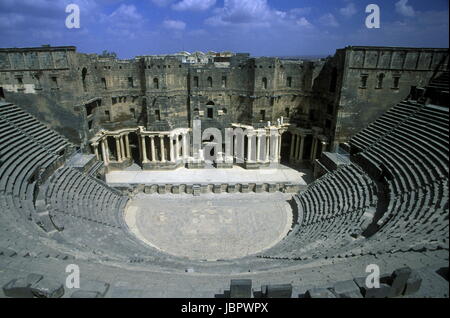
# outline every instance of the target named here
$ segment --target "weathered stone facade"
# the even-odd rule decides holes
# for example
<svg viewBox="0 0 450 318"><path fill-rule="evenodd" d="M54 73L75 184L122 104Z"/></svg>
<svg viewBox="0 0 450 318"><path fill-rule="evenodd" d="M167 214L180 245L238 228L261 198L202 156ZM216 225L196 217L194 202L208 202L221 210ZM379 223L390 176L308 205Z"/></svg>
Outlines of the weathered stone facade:
<svg viewBox="0 0 450 318"><path fill-rule="evenodd" d="M282 160L300 162L313 160L326 150L335 150L339 143L345 142L386 109L408 96L411 86L419 86L426 83L435 72L446 69L448 62L448 49L387 48L379 47L349 47L338 50L332 58L313 60L287 60L271 57L254 58L247 54L186 52L171 55L141 56L128 60L101 57L97 55L78 53L75 47L44 47L0 49L0 87L7 100L21 105L86 150L91 149L88 142L102 129L109 131L142 126L148 131L164 132L192 128L194 119L200 119L203 130L212 127L223 130L237 123L263 129L282 117L292 125L288 133L284 134L281 148Z"/></svg>
<svg viewBox="0 0 450 318"><path fill-rule="evenodd" d="M333 147L329 150L335 150L339 144L347 141L388 109L409 95L412 87L422 87L427 84L432 76L448 69L448 49L384 47L360 47L356 46L338 50L333 58L328 59L322 71L315 81L313 89L315 96L321 106L315 119L319 121L318 126L324 128L324 134L329 137Z"/></svg>

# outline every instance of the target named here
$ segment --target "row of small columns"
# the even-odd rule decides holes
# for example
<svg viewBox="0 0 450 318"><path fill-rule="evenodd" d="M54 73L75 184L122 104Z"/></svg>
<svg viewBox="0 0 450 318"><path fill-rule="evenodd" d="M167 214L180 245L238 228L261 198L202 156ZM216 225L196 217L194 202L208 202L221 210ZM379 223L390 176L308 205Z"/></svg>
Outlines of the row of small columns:
<svg viewBox="0 0 450 318"><path fill-rule="evenodd" d="M292 133L291 147L290 154L290 160L299 162L303 160L304 152L305 138L306 140L307 135L298 133Z"/></svg>
<svg viewBox="0 0 450 318"><path fill-rule="evenodd" d="M305 140L308 134L302 133L297 133L293 132L292 137L290 153L290 161L293 162L293 161L300 162L304 159L304 152ZM322 151L326 149L327 143L324 136L320 135L321 136L313 134L312 136L313 138L311 148L310 156L309 160L312 162L317 158L317 154L319 143L323 144L322 145Z"/></svg>
<svg viewBox="0 0 450 318"><path fill-rule="evenodd" d="M319 144L320 142L322 146L321 148L321 152L323 152L325 150L328 143L324 140L326 138L322 136L316 136L316 134L313 138L313 142L311 156L311 162L314 163L315 159L318 157L317 154Z"/></svg>
<svg viewBox="0 0 450 318"><path fill-rule="evenodd" d="M248 136L247 151L247 162L254 162L253 158L254 158L252 151L252 137L256 135L257 139L256 156L256 162L260 163L261 162L269 162L270 160L271 140L271 136L265 132L261 132L249 132ZM281 140L282 136L279 132L275 135L275 146L273 147L275 150L275 154L273 154L273 162L278 163L281 159ZM261 158L262 138L266 138L265 158Z"/></svg>
<svg viewBox="0 0 450 318"><path fill-rule="evenodd" d="M128 134L123 134L116 136L112 136L115 138L116 146L117 162L122 162L126 159L131 158L131 153ZM100 160L100 156L98 148L100 144L101 149L102 157L103 162L107 165L111 162L109 148L107 138L107 136L98 142L92 143L92 145L95 154L98 160Z"/></svg>
<svg viewBox="0 0 450 318"><path fill-rule="evenodd" d="M170 162L174 163L182 159L186 161L190 155L188 136L188 132L182 132L180 133L149 135L140 135L140 145L142 160L143 163L156 162L167 162L165 147L165 138L169 137L170 141ZM281 141L282 135L279 133L275 134L275 145L271 148L271 136L265 132L259 131L248 133L247 154L247 162L255 162L253 159L255 157L252 151L252 137L256 135L257 139L256 156L256 162L268 162L271 161L276 163L281 161ZM108 136L115 138L117 158L117 162L122 162L126 159L131 158L131 152L128 133L124 133L116 136ZM100 156L98 147L100 144L102 159L106 167L111 162L110 157L110 152L107 139L108 135L106 137L92 144L97 159L100 160ZM155 139L160 137L160 151L161 159L157 161ZM149 160L147 152L146 137L150 137L151 161ZM262 138L266 138L266 144L265 155L261 154L262 146ZM228 159L231 154L231 147L226 145L225 154ZM275 153L272 153L272 158L270 157L272 148L275 149ZM181 147L180 146L180 136L182 136Z"/></svg>
<svg viewBox="0 0 450 318"><path fill-rule="evenodd" d="M182 132L184 133L166 135L168 134L150 135L140 135L141 145L142 161L143 163L156 162L160 162L164 163L167 162L165 147L165 138L169 136L170 142L170 162L174 163L182 159L187 160L189 154L188 147L187 132ZM157 160L156 153L155 138L160 138L160 150L161 160ZM151 157L151 162L148 158L147 154L146 137L150 137ZM181 134L182 138L182 147L180 147L180 142L179 138ZM175 145L173 144L175 139Z"/></svg>

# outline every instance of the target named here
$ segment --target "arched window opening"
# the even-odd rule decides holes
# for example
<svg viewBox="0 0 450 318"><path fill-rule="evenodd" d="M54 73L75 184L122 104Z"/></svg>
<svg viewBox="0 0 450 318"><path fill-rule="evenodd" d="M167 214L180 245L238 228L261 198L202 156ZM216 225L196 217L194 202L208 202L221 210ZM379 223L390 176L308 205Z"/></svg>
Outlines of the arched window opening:
<svg viewBox="0 0 450 318"><path fill-rule="evenodd" d="M262 81L262 85L264 90L268 89L267 88L267 78L263 78Z"/></svg>
<svg viewBox="0 0 450 318"><path fill-rule="evenodd" d="M385 76L384 73L382 73L378 75L377 80L377 87L375 88L379 89L383 88L383 81Z"/></svg>

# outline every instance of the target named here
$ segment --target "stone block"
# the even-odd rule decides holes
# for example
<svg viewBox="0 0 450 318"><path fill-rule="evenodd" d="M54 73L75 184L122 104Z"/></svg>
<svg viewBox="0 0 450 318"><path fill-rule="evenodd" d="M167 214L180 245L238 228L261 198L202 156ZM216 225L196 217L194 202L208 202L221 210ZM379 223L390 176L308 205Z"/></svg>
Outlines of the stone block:
<svg viewBox="0 0 450 318"><path fill-rule="evenodd" d="M407 281L406 284L405 291L404 289L403 295L410 295L414 294L419 291L422 283L422 279L418 273L414 271L413 271Z"/></svg>
<svg viewBox="0 0 450 318"><path fill-rule="evenodd" d="M6 297L17 298L33 298L33 294L32 293L29 284L27 284L26 279L22 278L18 278L20 279L14 279L9 282L2 287L4 294Z"/></svg>
<svg viewBox="0 0 450 318"><path fill-rule="evenodd" d="M43 278L43 276L38 274L29 274L26 278L22 278L14 279L8 283L3 287L4 294L8 297L21 298L60 298L64 293L64 289L63 285L55 281Z"/></svg>
<svg viewBox="0 0 450 318"><path fill-rule="evenodd" d="M178 185L173 185L172 188L172 193L175 194L180 194L180 186Z"/></svg>
<svg viewBox="0 0 450 318"><path fill-rule="evenodd" d="M277 184L271 183L270 183L268 187L268 191L269 193L273 193L277 192L278 188Z"/></svg>
<svg viewBox="0 0 450 318"><path fill-rule="evenodd" d="M241 192L244 193L249 193L250 191L250 189L249 184L242 184L241 187Z"/></svg>
<svg viewBox="0 0 450 318"><path fill-rule="evenodd" d="M264 192L263 188L263 184L256 184L255 187L255 191L256 193L260 193Z"/></svg>
<svg viewBox="0 0 450 318"><path fill-rule="evenodd" d="M44 278L35 284L31 285L32 294L39 298L59 298L63 296L64 294L64 288L62 284L52 280L46 279Z"/></svg>
<svg viewBox="0 0 450 318"><path fill-rule="evenodd" d="M136 191L139 192L144 192L145 186L143 185L137 185L136 187Z"/></svg>
<svg viewBox="0 0 450 318"><path fill-rule="evenodd" d="M43 276L38 274L29 274L26 278L22 278L14 279L9 282L3 286L3 292L6 297L19 298L33 298L34 296L31 289L31 286L36 284L43 279Z"/></svg>
<svg viewBox="0 0 450 318"><path fill-rule="evenodd" d="M101 298L105 297L106 293L109 291L110 285L107 283L99 281L84 281L82 284L83 289L82 290L78 290L73 293L72 292L71 298Z"/></svg>
<svg viewBox="0 0 450 318"><path fill-rule="evenodd" d="M251 298L252 294L252 280L246 279L242 279L238 280L231 280L230 287L230 298Z"/></svg>
<svg viewBox="0 0 450 318"><path fill-rule="evenodd" d="M236 184L229 184L227 188L227 192L230 193L236 193L237 191L237 189Z"/></svg>
<svg viewBox="0 0 450 318"><path fill-rule="evenodd" d="M223 193L222 192L222 186L219 184L215 184L213 188L213 192L217 194Z"/></svg>
<svg viewBox="0 0 450 318"><path fill-rule="evenodd" d="M72 292L71 298L79 298L83 299L94 298L103 298L99 292L92 291L78 290L73 293Z"/></svg>
<svg viewBox="0 0 450 318"><path fill-rule="evenodd" d="M287 184L284 186L285 190L284 192L287 193L297 193L299 190L299 186L295 184Z"/></svg>
<svg viewBox="0 0 450 318"><path fill-rule="evenodd" d="M333 289L335 294L340 298L362 298L362 294L361 294L359 286L352 280L348 280L348 281L339 282L334 285Z"/></svg>
<svg viewBox="0 0 450 318"><path fill-rule="evenodd" d="M150 186L149 187L149 194L153 194L158 192L158 186L156 185L152 185Z"/></svg>
<svg viewBox="0 0 450 318"><path fill-rule="evenodd" d="M380 281L380 288L368 288L366 285L366 277L358 277L360 278L355 278L354 281L356 284L360 289L360 291L364 298L386 298L390 297L391 291L391 287L387 284Z"/></svg>
<svg viewBox="0 0 450 318"><path fill-rule="evenodd" d="M194 196L200 196L201 192L201 186L199 185L195 185L192 187L192 191L194 192L192 192Z"/></svg>
<svg viewBox="0 0 450 318"><path fill-rule="evenodd" d="M164 185L159 185L158 188L158 193L161 194L166 194L166 186Z"/></svg>
<svg viewBox="0 0 450 318"><path fill-rule="evenodd" d="M315 288L308 290L305 294L305 298L336 298L336 295L330 290L326 288Z"/></svg>
<svg viewBox="0 0 450 318"><path fill-rule="evenodd" d="M391 292L390 297L396 297L402 295L405 288L408 280L411 275L412 271L410 267L406 267L395 270L392 274L391 277Z"/></svg>
<svg viewBox="0 0 450 318"><path fill-rule="evenodd" d="M268 285L262 286L261 291L263 297L268 298L291 298L292 296L292 290L293 288L291 284L279 284L277 285Z"/></svg>
<svg viewBox="0 0 450 318"><path fill-rule="evenodd" d="M152 190L151 186L145 186L144 191L144 193L149 194L153 193L152 192Z"/></svg>

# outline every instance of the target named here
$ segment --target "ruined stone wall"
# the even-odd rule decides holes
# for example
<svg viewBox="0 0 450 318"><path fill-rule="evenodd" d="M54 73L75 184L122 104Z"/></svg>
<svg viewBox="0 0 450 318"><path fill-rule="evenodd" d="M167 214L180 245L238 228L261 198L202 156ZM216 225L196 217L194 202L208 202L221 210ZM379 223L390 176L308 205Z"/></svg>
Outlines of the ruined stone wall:
<svg viewBox="0 0 450 318"><path fill-rule="evenodd" d="M3 89L6 100L19 105L59 132L63 134L76 143L80 143L80 128L82 124L82 118L75 112L73 107L81 90L81 84L77 79L77 56L75 47L39 47L41 48L9 49L0 49L0 85Z"/></svg>
<svg viewBox="0 0 450 318"><path fill-rule="evenodd" d="M411 86L425 85L437 69L446 69L448 62L448 51L444 49L353 47L337 50L335 55L326 59L312 61L294 60L283 60L271 57L252 58L247 54L218 55L192 59L182 55L152 56L143 56L128 60L101 57L95 54L76 53L76 47L42 47L18 49L0 49L0 85L6 100L20 105L85 149L88 139L101 129L112 130L129 127L143 126L152 131L166 131L178 128L192 127L192 121L196 118L202 119L202 128L214 127L222 129L236 123L263 126L282 117L301 128L319 127L328 140L330 150L334 150L337 144L346 141L387 109L408 96Z"/></svg>
<svg viewBox="0 0 450 318"><path fill-rule="evenodd" d="M176 127L187 127L188 123L188 117L187 102L188 98L187 91L187 79L188 70L180 60L174 57L156 58L145 57L143 64L144 71L143 86L145 83L146 109L148 118L147 127L152 130L167 130Z"/></svg>
<svg viewBox="0 0 450 318"><path fill-rule="evenodd" d="M141 116L142 108L142 101L141 62L138 60L118 60L110 58L101 58L95 55L91 55L79 54L78 80L82 83L82 87L80 111L83 115L88 116L86 109L87 102L95 97L101 99L101 105L92 111L92 118L84 118L88 121L95 120L95 123L90 130L94 131L101 127L105 126L110 128L118 124L125 122L129 124L137 125L138 120Z"/></svg>
<svg viewBox="0 0 450 318"><path fill-rule="evenodd" d="M383 48L367 47L350 47L345 50L345 71L343 75L343 81L339 96L338 111L336 115L336 121L335 144L347 141L352 136L365 127L388 109L407 97L410 91L411 86L425 86L436 70L446 70L448 62L448 49Z"/></svg>

